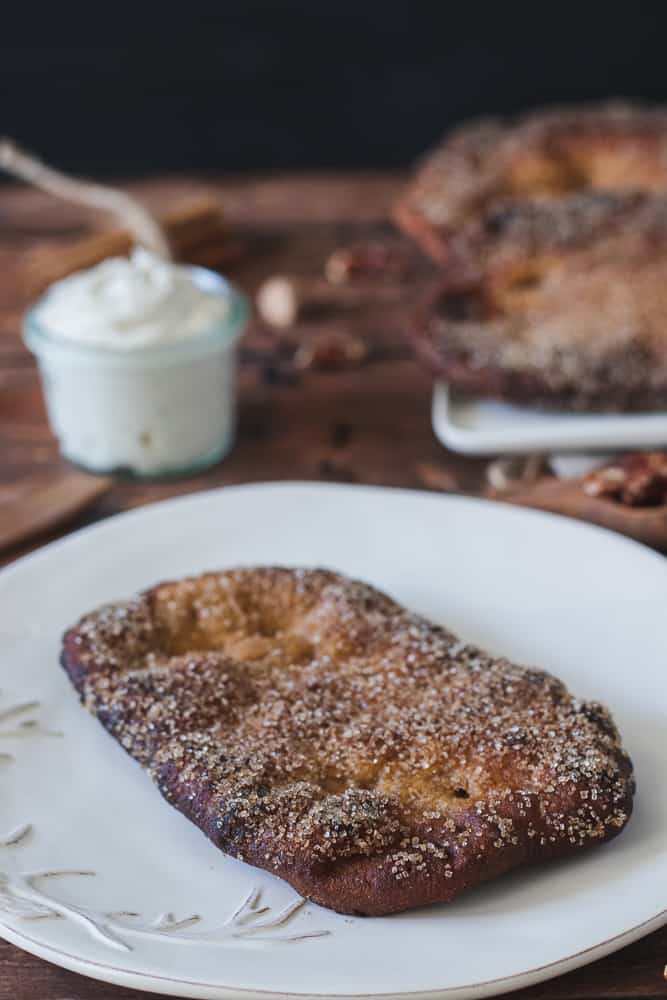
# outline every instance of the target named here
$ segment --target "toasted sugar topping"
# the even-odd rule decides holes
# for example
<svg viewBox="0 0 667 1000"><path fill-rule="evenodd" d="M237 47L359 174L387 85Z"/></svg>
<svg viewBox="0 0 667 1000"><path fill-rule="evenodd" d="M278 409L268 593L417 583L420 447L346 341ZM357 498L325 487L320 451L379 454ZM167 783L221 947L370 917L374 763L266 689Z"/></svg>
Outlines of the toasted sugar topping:
<svg viewBox="0 0 667 1000"><path fill-rule="evenodd" d="M449 263L448 280L479 282L469 295L446 295L423 336L424 355L450 383L493 396L586 409L663 409L667 393L667 338L664 321L667 293L664 247L667 235L667 109L614 102L597 106L540 110L510 121L492 120L471 123L453 131L425 162L405 200L413 224L408 228Z"/></svg>
<svg viewBox="0 0 667 1000"><path fill-rule="evenodd" d="M465 124L449 133L440 147L426 158L412 190L410 200L418 212L433 225L447 227L478 220L479 212L492 200L505 196L561 195L584 189L667 191L667 112L664 108L619 102L588 106L542 109L513 120L486 119Z"/></svg>
<svg viewBox="0 0 667 1000"><path fill-rule="evenodd" d="M555 270L544 278L542 287L532 300L503 314L491 312L486 319L451 319L447 296L429 322L429 337L444 359L464 358L473 369L499 369L506 372L538 374L542 383L555 391L571 388L583 397L599 392L665 391L667 387L667 333L662 319L667 311L667 270L659 258L628 275L628 265L624 262L610 263L598 271ZM481 290L480 307L484 311L484 294Z"/></svg>
<svg viewBox="0 0 667 1000"><path fill-rule="evenodd" d="M75 633L81 659L89 665L82 691L86 702L128 750L149 769L167 797L196 819L215 815L214 839L241 857L260 848L268 866L288 857L313 865L357 856L374 857L398 879L428 877L435 867L449 876L472 843L480 859L491 847L512 849L525 840L582 845L603 837L608 827L625 823L628 794L627 775L619 765L620 739L607 713L600 706L578 702L552 676L493 657L403 609L368 586L325 571L262 569L233 571L162 586L128 604L106 608L86 618Z"/></svg>
<svg viewBox="0 0 667 1000"><path fill-rule="evenodd" d="M446 364L462 360L474 371L497 370L518 375L536 375L545 388L556 392L570 390L582 399L602 393L615 393L621 398L630 394L667 392L667 334L663 320L667 309L667 271L660 248L667 246L667 198L648 198L642 195L588 194L568 198L501 206L487 221L493 222L493 235L485 235L479 252L480 276L473 288L443 290L428 321L426 335Z"/></svg>

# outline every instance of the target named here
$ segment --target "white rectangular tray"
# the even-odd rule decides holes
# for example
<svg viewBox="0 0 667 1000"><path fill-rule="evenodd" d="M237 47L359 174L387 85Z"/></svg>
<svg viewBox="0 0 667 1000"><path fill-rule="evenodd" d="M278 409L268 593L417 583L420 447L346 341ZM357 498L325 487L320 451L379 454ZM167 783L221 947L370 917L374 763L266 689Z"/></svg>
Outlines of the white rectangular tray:
<svg viewBox="0 0 667 1000"><path fill-rule="evenodd" d="M439 440L449 449L466 454L520 453L537 451L598 449L607 450L667 446L667 413L611 414L585 414L549 412L475 397L457 391L452 393L444 382L435 384L432 411L433 429Z"/></svg>

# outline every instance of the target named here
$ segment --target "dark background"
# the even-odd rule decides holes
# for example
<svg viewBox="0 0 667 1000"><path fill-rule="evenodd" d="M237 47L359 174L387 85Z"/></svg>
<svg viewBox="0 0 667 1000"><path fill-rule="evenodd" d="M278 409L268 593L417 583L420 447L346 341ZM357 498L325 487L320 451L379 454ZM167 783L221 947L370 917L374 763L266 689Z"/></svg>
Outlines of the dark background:
<svg viewBox="0 0 667 1000"><path fill-rule="evenodd" d="M507 3L346 2L259 2L178 3L92 4L83 9L59 4L19 5L5 5L0 36L0 132L8 133L63 167L94 173L138 173L151 170L215 169L231 171L318 167L388 166L409 163L452 122L480 113L514 111L538 104L625 95L652 100L667 99L667 3Z"/></svg>

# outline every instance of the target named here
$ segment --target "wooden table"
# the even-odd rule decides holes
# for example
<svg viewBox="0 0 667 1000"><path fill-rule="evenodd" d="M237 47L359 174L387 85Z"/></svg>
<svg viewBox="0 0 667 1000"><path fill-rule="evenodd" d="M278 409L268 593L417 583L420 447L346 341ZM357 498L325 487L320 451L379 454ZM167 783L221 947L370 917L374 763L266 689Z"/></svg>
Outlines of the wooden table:
<svg viewBox="0 0 667 1000"><path fill-rule="evenodd" d="M483 481L483 464L446 453L436 441L430 427L430 378L415 365L401 335L406 313L431 275L425 263L398 301L362 305L358 310L338 312L297 328L289 337L278 337L254 322L243 343L239 431L237 447L223 464L190 480L156 483L118 482L96 505L67 526L68 530L157 499L226 484L277 479L328 480L426 488L446 486L468 492L478 491ZM228 271L250 293L262 278L276 273L321 275L324 258L337 246L392 234L386 211L403 179L393 173L357 175L174 179L153 179L132 186L158 210L205 188L220 191L231 231L244 250ZM57 448L47 426L36 370L20 339L20 315L25 305L15 279L18 254L39 242L73 239L91 222L81 213L29 190L0 187L0 486L32 472L60 466ZM521 993L524 998L605 998L667 996L663 970L667 957L667 928L587 968ZM0 942L0 1000L129 1000L146 995L101 984L61 970ZM322 330L347 328L363 335L371 347L369 357L362 366L338 373L296 372L291 363L295 343ZM37 539L4 557L7 562L53 536Z"/></svg>

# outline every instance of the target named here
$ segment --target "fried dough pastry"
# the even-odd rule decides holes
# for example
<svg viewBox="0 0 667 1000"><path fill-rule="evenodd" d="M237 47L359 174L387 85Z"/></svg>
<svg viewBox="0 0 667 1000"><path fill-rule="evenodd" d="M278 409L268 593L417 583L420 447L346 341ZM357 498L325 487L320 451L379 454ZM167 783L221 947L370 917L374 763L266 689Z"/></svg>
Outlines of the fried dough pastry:
<svg viewBox="0 0 667 1000"><path fill-rule="evenodd" d="M612 101L603 105L539 110L513 120L487 119L463 125L446 136L440 147L427 156L410 187L396 206L395 215L400 226L420 244L439 263L465 264L469 252L468 239L478 237L488 211L498 199L523 200L547 196L561 198L578 191L667 192L667 109Z"/></svg>
<svg viewBox="0 0 667 1000"><path fill-rule="evenodd" d="M548 407L605 411L667 409L667 196L587 192L560 199L499 202L486 218L483 232L469 244L475 248L466 271L450 272L418 316L413 330L419 355L436 374L452 385L486 396Z"/></svg>
<svg viewBox="0 0 667 1000"><path fill-rule="evenodd" d="M488 654L408 611L375 589L330 571L256 567L232 570L159 585L130 601L103 607L84 618L64 636L62 662L85 705L151 776L164 797L191 820L223 851L284 878L303 896L343 913L383 914L452 899L466 889L517 866L559 857L608 840L623 830L632 809L632 766L608 713L598 704L576 700L556 678Z"/></svg>

